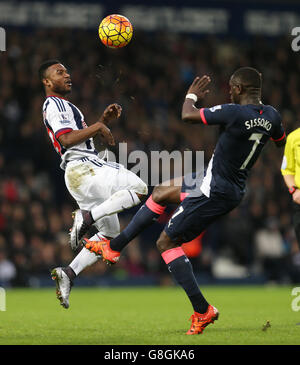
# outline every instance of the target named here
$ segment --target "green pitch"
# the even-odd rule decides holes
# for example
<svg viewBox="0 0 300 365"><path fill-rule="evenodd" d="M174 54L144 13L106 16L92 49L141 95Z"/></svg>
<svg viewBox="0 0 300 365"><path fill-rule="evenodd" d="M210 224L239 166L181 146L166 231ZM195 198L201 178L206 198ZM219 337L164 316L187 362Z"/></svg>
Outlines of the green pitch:
<svg viewBox="0 0 300 365"><path fill-rule="evenodd" d="M110 289L96 288L88 289L74 288L70 297L70 308L66 310L60 306L53 289L12 289L6 291L6 311L0 311L0 344L56 344L125 345L196 345L200 344L243 345L300 344L300 312L293 311L291 305L293 299L291 287L202 287L205 297L220 310L220 319L208 327L202 335L188 336L184 334L189 328L189 318L193 310L181 289L175 287L161 288L142 288ZM271 326L261 330L268 320Z"/></svg>

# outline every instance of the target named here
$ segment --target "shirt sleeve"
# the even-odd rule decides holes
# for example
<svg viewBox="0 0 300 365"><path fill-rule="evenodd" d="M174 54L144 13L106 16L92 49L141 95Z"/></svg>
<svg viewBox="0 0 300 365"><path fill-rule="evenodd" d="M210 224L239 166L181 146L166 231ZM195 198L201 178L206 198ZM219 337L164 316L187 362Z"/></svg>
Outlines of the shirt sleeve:
<svg viewBox="0 0 300 365"><path fill-rule="evenodd" d="M278 126L275 128L274 129L271 138L272 141L277 142L281 141L282 140L286 137L285 131L282 124L282 119L279 113L277 111L278 115L278 121L279 119Z"/></svg>
<svg viewBox="0 0 300 365"><path fill-rule="evenodd" d="M210 108L202 108L200 109L200 113L201 119L204 124L211 125L223 125L228 123L232 121L237 109L237 105L233 104L223 104L221 105L217 105Z"/></svg>
<svg viewBox="0 0 300 365"><path fill-rule="evenodd" d="M72 119L75 118L71 114L71 112L65 111L60 111L55 102L51 101L47 108L46 113L46 119L52 130L54 134L56 139L58 139L61 135L72 131L73 130L72 125Z"/></svg>
<svg viewBox="0 0 300 365"><path fill-rule="evenodd" d="M281 171L282 175L295 175L295 160L294 145L292 135L289 135L286 142L285 147L284 154L281 167Z"/></svg>

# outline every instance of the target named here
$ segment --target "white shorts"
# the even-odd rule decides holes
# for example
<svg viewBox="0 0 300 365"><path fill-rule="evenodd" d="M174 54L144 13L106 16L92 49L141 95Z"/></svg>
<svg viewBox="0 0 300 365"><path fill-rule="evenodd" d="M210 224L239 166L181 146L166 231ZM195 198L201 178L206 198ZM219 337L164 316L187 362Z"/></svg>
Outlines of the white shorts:
<svg viewBox="0 0 300 365"><path fill-rule="evenodd" d="M125 166L112 162L107 162L96 157L90 158L85 157L79 160L71 161L67 165L65 171L65 182L69 192L76 201L80 209L86 210L90 210L103 202L116 192L122 190L132 190L139 194L146 195L148 190L146 184L135 174L123 167ZM117 213L102 218L94 224L102 235L109 237L116 237L120 232L120 226Z"/></svg>

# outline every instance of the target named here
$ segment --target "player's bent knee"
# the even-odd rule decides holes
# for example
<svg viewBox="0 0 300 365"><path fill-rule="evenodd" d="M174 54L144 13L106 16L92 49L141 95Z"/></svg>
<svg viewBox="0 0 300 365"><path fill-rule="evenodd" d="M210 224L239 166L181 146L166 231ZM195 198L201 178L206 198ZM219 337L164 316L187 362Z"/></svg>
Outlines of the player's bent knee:
<svg viewBox="0 0 300 365"><path fill-rule="evenodd" d="M148 192L148 188L147 184L146 184L140 179L139 183L136 186L133 190L134 190L137 195L138 195L140 199L144 199L147 196Z"/></svg>
<svg viewBox="0 0 300 365"><path fill-rule="evenodd" d="M163 252L173 248L178 247L176 246L178 245L171 241L171 240L164 231L163 231L156 243L156 245L160 253L164 253Z"/></svg>
<svg viewBox="0 0 300 365"><path fill-rule="evenodd" d="M159 204L163 203L163 202L165 198L165 194L163 192L163 188L162 190L161 186L155 186L152 193L152 198L155 203Z"/></svg>
<svg viewBox="0 0 300 365"><path fill-rule="evenodd" d="M146 196L147 195L137 193L136 194L140 200L141 201L145 200Z"/></svg>
<svg viewBox="0 0 300 365"><path fill-rule="evenodd" d="M165 247L163 239L161 239L161 237L157 240L156 244L158 251L161 253L165 251L164 247Z"/></svg>

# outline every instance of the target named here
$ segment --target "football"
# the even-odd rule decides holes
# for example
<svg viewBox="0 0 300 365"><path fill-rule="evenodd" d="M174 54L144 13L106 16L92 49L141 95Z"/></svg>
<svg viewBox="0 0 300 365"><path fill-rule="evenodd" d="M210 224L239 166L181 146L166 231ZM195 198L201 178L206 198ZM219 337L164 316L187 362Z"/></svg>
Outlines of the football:
<svg viewBox="0 0 300 365"><path fill-rule="evenodd" d="M117 14L113 14L104 18L101 22L99 26L99 31L98 29L100 39L104 45L110 48L120 48L126 46L130 41L132 37L133 33L133 28L131 22L125 17L121 15Z"/></svg>

